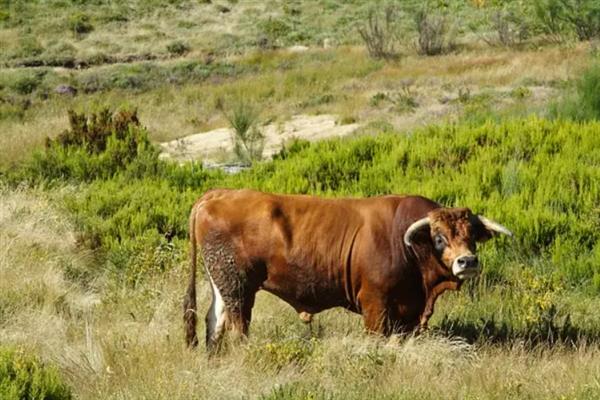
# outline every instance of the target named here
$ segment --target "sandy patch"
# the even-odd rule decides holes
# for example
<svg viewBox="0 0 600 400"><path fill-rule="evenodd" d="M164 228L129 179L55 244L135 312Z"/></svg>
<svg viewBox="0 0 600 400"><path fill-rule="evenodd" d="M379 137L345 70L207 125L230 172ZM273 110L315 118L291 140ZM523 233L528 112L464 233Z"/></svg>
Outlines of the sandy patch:
<svg viewBox="0 0 600 400"><path fill-rule="evenodd" d="M294 138L300 138L312 141L328 138L345 136L353 132L359 127L357 123L341 125L336 122L336 117L332 115L299 115L286 122L269 124L260 128L265 136L265 145L263 154L265 158L269 158L280 151L283 144ZM231 154L233 150L233 144L232 140L233 130L229 128L221 128L201 133L190 135L183 138L159 144L162 150L161 158L170 159L181 162L195 160L216 161L225 154Z"/></svg>

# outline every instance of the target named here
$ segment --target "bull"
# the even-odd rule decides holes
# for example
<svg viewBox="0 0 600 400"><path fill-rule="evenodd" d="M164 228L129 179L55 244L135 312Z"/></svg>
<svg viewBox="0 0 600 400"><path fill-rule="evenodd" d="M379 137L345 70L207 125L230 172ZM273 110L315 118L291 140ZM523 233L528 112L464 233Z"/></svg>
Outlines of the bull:
<svg viewBox="0 0 600 400"><path fill-rule="evenodd" d="M230 330L242 336L247 336L257 291L262 289L279 297L292 306L307 321L316 313L335 307L342 307L362 315L366 330L385 335L424 330L434 310L435 301L445 290L458 290L464 280L476 276L480 270L475 243L485 241L498 234L513 235L507 228L482 216L473 214L469 208L447 208L425 197L391 195L360 199L326 199L303 195L278 195L249 190L220 190L207 191L194 205L190 214L191 269L189 284L184 302L184 320L187 344L192 347L198 344L196 329L196 272L197 246L201 247L207 277L212 290L212 301L206 316L206 345L209 350L218 345L225 331Z"/></svg>

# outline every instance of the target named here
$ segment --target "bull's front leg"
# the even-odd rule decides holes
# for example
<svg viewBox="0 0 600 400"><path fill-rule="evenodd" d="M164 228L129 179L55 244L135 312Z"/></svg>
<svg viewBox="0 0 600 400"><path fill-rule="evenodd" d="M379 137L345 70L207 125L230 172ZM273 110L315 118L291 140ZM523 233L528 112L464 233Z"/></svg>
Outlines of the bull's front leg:
<svg viewBox="0 0 600 400"><path fill-rule="evenodd" d="M440 283L433 287L433 289L427 294L427 298L424 310L421 315L417 332L422 332L426 330L428 326L428 322L434 311L435 302L440 295L447 290L458 290L463 282L461 281L452 281L448 280Z"/></svg>

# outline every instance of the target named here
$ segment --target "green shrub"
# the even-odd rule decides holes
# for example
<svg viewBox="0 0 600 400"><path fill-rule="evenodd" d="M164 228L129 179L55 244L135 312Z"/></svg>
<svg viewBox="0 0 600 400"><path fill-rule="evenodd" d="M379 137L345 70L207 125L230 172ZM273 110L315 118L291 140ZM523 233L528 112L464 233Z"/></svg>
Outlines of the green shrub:
<svg viewBox="0 0 600 400"><path fill-rule="evenodd" d="M177 171L177 165L169 165L164 168L161 176L139 179L134 179L122 174L110 180L96 180L75 196L66 199L66 205L72 212L81 232L80 243L98 250L106 261L107 267L118 277L117 281L135 286L149 276L171 270L175 266L185 261L187 254L187 227L190 206L201 193L209 188L210 180L202 169ZM181 180L181 175L186 175L186 181ZM95 275L104 271L96 270Z"/></svg>
<svg viewBox="0 0 600 400"><path fill-rule="evenodd" d="M17 76L15 80L10 84L11 89L12 89L19 94L24 95L30 94L34 92L41 84L44 78L45 72L41 71L39 72L25 73L20 76Z"/></svg>
<svg viewBox="0 0 600 400"><path fill-rule="evenodd" d="M238 159L248 164L261 160L264 146L264 136L257 126L259 114L257 108L244 100L240 100L235 103L230 111L224 111L224 114L234 132L233 140L234 148L234 152Z"/></svg>
<svg viewBox="0 0 600 400"><path fill-rule="evenodd" d="M138 91L145 91L168 84L180 84L192 82L201 82L212 76L219 76L226 77L235 76L243 72L243 67L238 67L228 63L215 62L208 65L202 62L186 60L174 64L160 65L150 62L127 65L115 65L104 68L100 71L94 70L85 71L77 76L77 85L84 93L91 93L99 91L106 91L117 88Z"/></svg>
<svg viewBox="0 0 600 400"><path fill-rule="evenodd" d="M522 4L518 2L515 6L511 7L507 5L502 8L494 9L488 17L487 24L492 32L490 35L483 36L483 39L489 44L510 47L518 46L528 39L531 34L531 28L530 23L526 18L526 14L527 10L517 7Z"/></svg>
<svg viewBox="0 0 600 400"><path fill-rule="evenodd" d="M91 23L90 18L87 14L80 12L69 15L67 22L69 28L73 33L77 35L81 35L86 34L90 32L94 29L93 25Z"/></svg>
<svg viewBox="0 0 600 400"><path fill-rule="evenodd" d="M17 54L14 55L17 57L31 57L40 55L44 50L43 46L42 46L35 36L23 36L19 41L19 50Z"/></svg>
<svg viewBox="0 0 600 400"><path fill-rule="evenodd" d="M0 120L22 120L25 116L26 111L30 108L31 102L28 98L24 98L19 96L7 96L0 99Z"/></svg>
<svg viewBox="0 0 600 400"><path fill-rule="evenodd" d="M0 347L0 398L4 400L20 400L24 399L39 400L67 400L73 398L70 388L64 383L55 367L44 364L37 358L27 354L20 350L16 350L4 347Z"/></svg>
<svg viewBox="0 0 600 400"><path fill-rule="evenodd" d="M552 41L557 42L563 42L565 39L565 35L569 29L564 19L564 8L561 0L536 0L534 3L534 9L537 23L542 33Z"/></svg>
<svg viewBox="0 0 600 400"><path fill-rule="evenodd" d="M185 54L189 52L190 51L190 47L187 43L177 40L179 41L174 41L168 44L166 48L168 52L172 55L180 56Z"/></svg>
<svg viewBox="0 0 600 400"><path fill-rule="evenodd" d="M282 385L277 385L257 399L261 400L330 400L336 397L332 394L318 384L304 385L298 382L293 382Z"/></svg>
<svg viewBox="0 0 600 400"><path fill-rule="evenodd" d="M416 44L417 52L422 55L432 56L442 54L452 50L455 46L447 16L439 14L425 6L417 10L413 17L418 35Z"/></svg>
<svg viewBox="0 0 600 400"><path fill-rule="evenodd" d="M556 41L563 41L565 33L574 33L580 41L593 39L600 36L600 3L594 0L537 0L535 3L535 12L543 33L547 34Z"/></svg>
<svg viewBox="0 0 600 400"><path fill-rule="evenodd" d="M278 371L291 364L302 366L310 359L313 354L318 343L317 339L311 339L292 338L281 341L269 342L265 344L258 344L250 347L245 360L252 365L259 365L263 368Z"/></svg>
<svg viewBox="0 0 600 400"><path fill-rule="evenodd" d="M310 142L304 139L294 138L283 146L279 153L275 154L273 157L274 160L280 159L282 160L290 157L297 153L298 153L310 146Z"/></svg>
<svg viewBox="0 0 600 400"><path fill-rule="evenodd" d="M129 170L133 175L155 173L158 168L158 152L151 144L144 128L140 126L136 111L121 110L113 114L107 107L98 112L87 115L69 111L69 119L70 127L56 138L46 140L46 150L35 153L17 177L35 180L50 180L61 179L81 181L90 181L100 177L109 178L121 171Z"/></svg>
<svg viewBox="0 0 600 400"><path fill-rule="evenodd" d="M549 114L555 118L566 118L579 121L592 120L600 120L600 63L597 62L587 69L576 83L574 89L567 89L559 101L551 105Z"/></svg>
<svg viewBox="0 0 600 400"><path fill-rule="evenodd" d="M357 29L365 45L370 56L376 59L395 59L400 56L397 50L399 29L398 27L399 11L394 7L390 5L384 7L383 13L372 10L368 13L367 21Z"/></svg>
<svg viewBox="0 0 600 400"><path fill-rule="evenodd" d="M564 10L563 15L564 20L568 23L575 32L579 40L583 41L600 37L600 3L595 0L562 0Z"/></svg>
<svg viewBox="0 0 600 400"><path fill-rule="evenodd" d="M270 18L259 23L259 30L261 38L259 41L262 47L273 48L282 45L282 40L290 33L292 29L284 19L268 17Z"/></svg>

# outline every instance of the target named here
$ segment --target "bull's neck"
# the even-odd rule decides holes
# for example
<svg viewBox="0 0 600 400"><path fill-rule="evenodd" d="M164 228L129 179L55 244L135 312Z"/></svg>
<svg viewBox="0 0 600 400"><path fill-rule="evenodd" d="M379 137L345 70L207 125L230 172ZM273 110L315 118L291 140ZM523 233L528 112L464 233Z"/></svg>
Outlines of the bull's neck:
<svg viewBox="0 0 600 400"><path fill-rule="evenodd" d="M432 253L418 260L417 265L420 271L423 281L423 288L425 289L425 293L430 293L434 287L442 282L456 280L456 277L443 265L440 262Z"/></svg>

